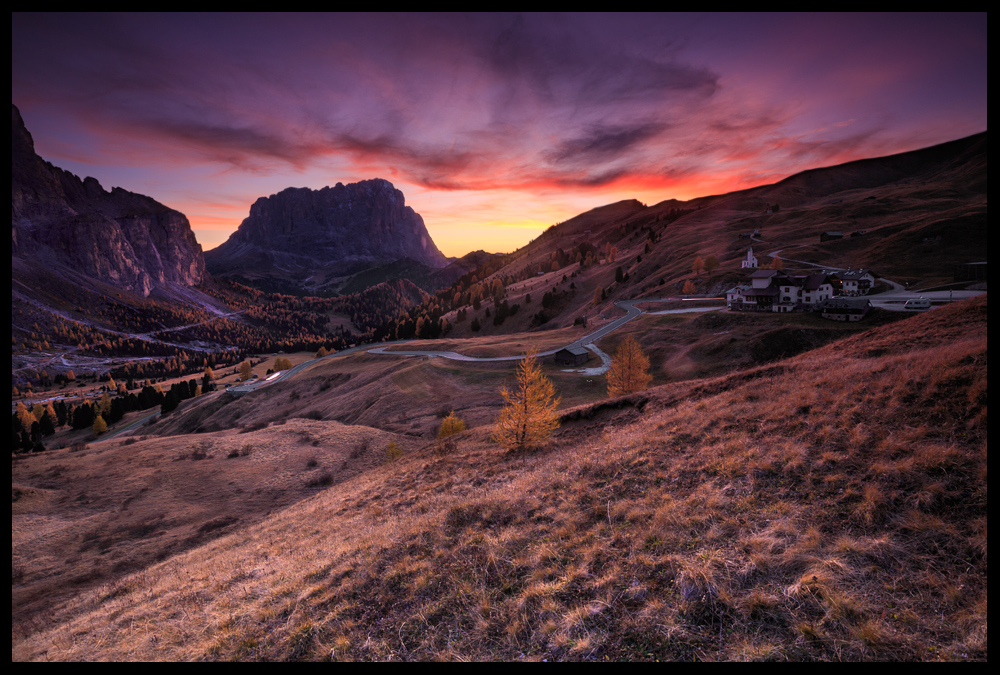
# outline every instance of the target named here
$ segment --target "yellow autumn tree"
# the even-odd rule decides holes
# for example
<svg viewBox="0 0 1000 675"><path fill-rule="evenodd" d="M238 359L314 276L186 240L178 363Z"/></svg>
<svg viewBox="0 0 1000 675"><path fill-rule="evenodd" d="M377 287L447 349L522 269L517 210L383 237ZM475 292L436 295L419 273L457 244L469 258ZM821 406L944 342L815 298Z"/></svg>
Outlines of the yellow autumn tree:
<svg viewBox="0 0 1000 675"><path fill-rule="evenodd" d="M16 415L20 421L23 429L30 431L32 424L39 420L33 414L22 402L18 402L16 408Z"/></svg>
<svg viewBox="0 0 1000 675"><path fill-rule="evenodd" d="M403 452L402 446L394 440L391 440L386 449L386 457L389 462L394 462L402 456Z"/></svg>
<svg viewBox="0 0 1000 675"><path fill-rule="evenodd" d="M448 416L444 418L437 434L437 439L442 439L461 432L465 430L465 422L451 411Z"/></svg>
<svg viewBox="0 0 1000 675"><path fill-rule="evenodd" d="M101 399L99 406L101 411L101 415L105 417L110 417L112 406L112 401L110 396L108 392L104 392Z"/></svg>
<svg viewBox="0 0 1000 675"><path fill-rule="evenodd" d="M646 389L652 378L649 372L650 363L637 340L630 335L618 345L607 375L609 397L614 397Z"/></svg>
<svg viewBox="0 0 1000 675"><path fill-rule="evenodd" d="M93 424L92 430L95 435L98 435L107 431L107 425L105 421L101 415L98 415L95 420Z"/></svg>
<svg viewBox="0 0 1000 675"><path fill-rule="evenodd" d="M541 367L534 350L518 363L516 383L513 388L502 387L500 392L505 404L495 422L491 438L510 452L537 448L544 444L559 425L559 419L556 411L560 402L553 383L542 372Z"/></svg>

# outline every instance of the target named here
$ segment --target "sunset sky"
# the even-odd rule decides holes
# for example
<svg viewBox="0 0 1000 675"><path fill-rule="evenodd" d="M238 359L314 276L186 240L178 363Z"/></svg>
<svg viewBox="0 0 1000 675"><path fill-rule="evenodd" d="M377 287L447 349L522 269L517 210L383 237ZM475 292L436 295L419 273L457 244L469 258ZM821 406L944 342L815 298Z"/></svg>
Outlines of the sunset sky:
<svg viewBox="0 0 1000 675"><path fill-rule="evenodd" d="M41 157L74 173L147 195L186 214L203 249L215 248L235 230L255 200L292 186L314 188L378 177L391 181L423 218L432 237L446 255L462 255L471 250L511 251L539 234L544 228L599 205L632 197L650 205L669 198L686 199L769 183L801 170L924 147L987 130L987 18L985 13L954 15L116 15L12 15L12 94Z"/></svg>

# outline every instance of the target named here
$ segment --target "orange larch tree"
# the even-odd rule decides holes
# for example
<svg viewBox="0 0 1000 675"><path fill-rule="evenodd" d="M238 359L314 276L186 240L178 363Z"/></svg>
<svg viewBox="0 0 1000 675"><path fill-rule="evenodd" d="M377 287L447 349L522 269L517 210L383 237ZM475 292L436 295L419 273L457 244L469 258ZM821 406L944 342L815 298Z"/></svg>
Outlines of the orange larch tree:
<svg viewBox="0 0 1000 675"><path fill-rule="evenodd" d="M495 423L491 438L510 452L536 448L544 444L559 425L557 410L561 399L555 396L555 386L543 373L535 353L531 352L518 363L516 385L511 390L504 386L500 391L505 403Z"/></svg>
<svg viewBox="0 0 1000 675"><path fill-rule="evenodd" d="M607 376L609 396L613 397L646 389L652 378L649 372L650 363L637 340L630 335L618 345Z"/></svg>

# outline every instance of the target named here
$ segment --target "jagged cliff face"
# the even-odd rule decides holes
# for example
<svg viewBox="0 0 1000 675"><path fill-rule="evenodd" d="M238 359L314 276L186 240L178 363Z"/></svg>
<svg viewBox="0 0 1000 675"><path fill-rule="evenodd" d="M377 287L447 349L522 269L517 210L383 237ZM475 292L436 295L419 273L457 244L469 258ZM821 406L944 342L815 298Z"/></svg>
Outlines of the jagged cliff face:
<svg viewBox="0 0 1000 675"><path fill-rule="evenodd" d="M190 286L200 283L206 275L203 254L186 217L148 197L117 188L108 193L93 177L84 180L45 161L35 153L32 137L25 127L18 109L12 105L12 254L32 263L64 268L127 290L148 295L155 286L172 283Z"/></svg>
<svg viewBox="0 0 1000 675"><path fill-rule="evenodd" d="M431 239L420 216L405 204L404 195L385 179L374 179L346 185L342 184L317 190L302 188L289 188L269 197L258 199L251 207L249 215L226 243L206 253L206 261L212 274L250 274L263 271L294 273L304 280L314 273L335 270L344 274L406 258L437 268L449 264Z"/></svg>

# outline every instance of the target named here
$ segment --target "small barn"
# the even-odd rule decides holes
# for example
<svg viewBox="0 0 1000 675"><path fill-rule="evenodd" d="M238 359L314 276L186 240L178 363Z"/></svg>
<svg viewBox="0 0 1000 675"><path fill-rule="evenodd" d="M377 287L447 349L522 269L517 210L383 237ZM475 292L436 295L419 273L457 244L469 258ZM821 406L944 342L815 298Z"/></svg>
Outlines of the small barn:
<svg viewBox="0 0 1000 675"><path fill-rule="evenodd" d="M987 262L972 262L955 265L954 281L987 281Z"/></svg>
<svg viewBox="0 0 1000 675"><path fill-rule="evenodd" d="M555 353L555 362L557 365L570 366L577 366L585 364L589 357L589 351L580 347L574 347L572 348L564 348Z"/></svg>
<svg viewBox="0 0 1000 675"><path fill-rule="evenodd" d="M826 231L820 234L820 242L830 241L843 239L843 232L837 231Z"/></svg>

